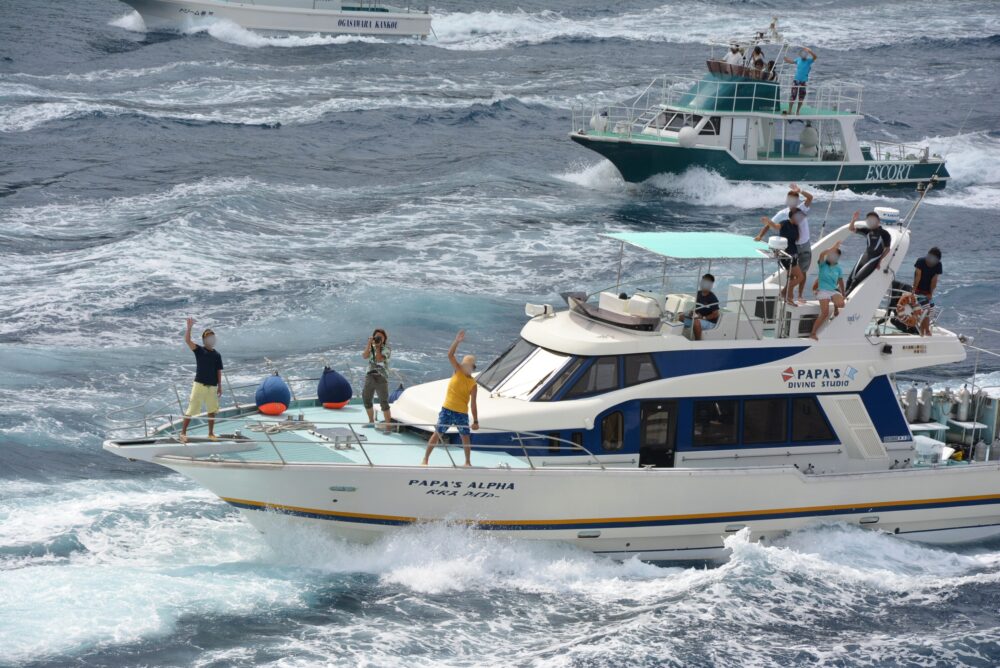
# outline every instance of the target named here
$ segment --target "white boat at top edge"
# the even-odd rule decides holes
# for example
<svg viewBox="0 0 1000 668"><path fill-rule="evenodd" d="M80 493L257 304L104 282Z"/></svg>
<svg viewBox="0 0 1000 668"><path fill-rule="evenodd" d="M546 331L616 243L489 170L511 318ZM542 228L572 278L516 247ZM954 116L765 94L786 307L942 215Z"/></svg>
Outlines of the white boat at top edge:
<svg viewBox="0 0 1000 668"><path fill-rule="evenodd" d="M141 419L136 437L108 439L103 448L119 456L156 463L188 476L237 509L265 535L278 523L303 524L350 540L371 541L400 526L429 521L455 521L510 537L566 542L597 553L658 561L722 557L725 537L748 528L753 540L770 540L820 522L838 521L930 543L956 543L1000 535L1000 463L992 456L955 462L950 447L914 433L897 398L895 374L966 359L967 339L937 325L924 337L897 328L894 278L908 267L909 227L890 225L891 250L879 269L857 277L839 316L825 325L817 342L808 337L820 309L816 301L787 306L778 295L786 276L777 263L784 255L747 237L723 233L628 232L609 236L661 256L663 271L586 296L569 293L567 311L531 304L519 340L477 377L480 430L473 433L472 467L464 468L461 447L436 448L428 466L420 466L426 441L444 396L446 379L409 387L393 404L394 429L386 434L364 425L364 411L357 403L332 412L301 390L283 418L261 415L252 404L227 408L216 417L220 441L205 440L204 417L188 445L177 442L178 416ZM708 263L719 277L721 316L716 327L694 341L683 317L696 303L690 285ZM991 443L997 435L997 415L991 428L946 411L937 416L948 435L976 428ZM813 244L814 256L853 235L845 225ZM728 262L739 266L724 282L721 273Z"/></svg>
<svg viewBox="0 0 1000 668"><path fill-rule="evenodd" d="M431 29L431 15L425 10L395 7L368 0L269 0L265 2L222 0L123 0L140 14L148 27L165 27L172 28L204 25L220 19L227 20L249 29L272 31L387 36L427 36Z"/></svg>

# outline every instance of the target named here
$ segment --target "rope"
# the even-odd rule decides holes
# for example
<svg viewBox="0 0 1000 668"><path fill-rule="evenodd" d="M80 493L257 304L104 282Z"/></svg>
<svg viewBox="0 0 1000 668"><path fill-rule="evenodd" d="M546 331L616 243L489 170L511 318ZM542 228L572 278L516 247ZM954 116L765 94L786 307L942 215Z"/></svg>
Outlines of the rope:
<svg viewBox="0 0 1000 668"><path fill-rule="evenodd" d="M285 421L270 423L252 423L247 426L248 431L261 432L268 434L275 434L287 431L306 430L313 429L315 425L309 422L301 421L283 420Z"/></svg>

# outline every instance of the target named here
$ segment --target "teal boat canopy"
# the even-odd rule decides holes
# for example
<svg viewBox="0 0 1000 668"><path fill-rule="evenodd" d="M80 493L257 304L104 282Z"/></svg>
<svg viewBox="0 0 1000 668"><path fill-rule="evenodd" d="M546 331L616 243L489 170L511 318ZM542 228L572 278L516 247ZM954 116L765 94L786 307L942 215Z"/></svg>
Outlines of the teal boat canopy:
<svg viewBox="0 0 1000 668"><path fill-rule="evenodd" d="M698 81L681 97L679 106L710 112L747 112L751 111L773 113L780 110L780 86L776 83L729 75L710 73Z"/></svg>
<svg viewBox="0 0 1000 668"><path fill-rule="evenodd" d="M748 236L722 232L622 232L603 235L609 238L641 248L667 258L678 259L697 259L701 260L734 259L754 260L773 257L765 242L759 242Z"/></svg>

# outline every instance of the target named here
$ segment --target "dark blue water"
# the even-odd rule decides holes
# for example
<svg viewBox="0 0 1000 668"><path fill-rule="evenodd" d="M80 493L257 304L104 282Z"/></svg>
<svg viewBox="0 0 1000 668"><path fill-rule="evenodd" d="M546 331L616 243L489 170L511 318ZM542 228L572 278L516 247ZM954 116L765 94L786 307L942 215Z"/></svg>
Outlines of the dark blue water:
<svg viewBox="0 0 1000 668"><path fill-rule="evenodd" d="M737 34L780 15L790 37L812 44L820 55L814 76L866 84L861 136L923 143L947 155L953 183L930 197L915 223L914 258L933 243L943 248L942 322L966 333L998 323L1000 214L1000 12L992 2L668 2L653 0L582 7L577 3L436 3L435 38L425 42L265 36L224 25L196 34L144 33L125 5L109 0L73 3L0 2L0 665L406 665L767 665L992 666L1000 661L1000 545L935 550L840 526L819 527L765 548L733 539L734 557L725 566L681 568L611 562L566 548L510 542L448 526L406 530L372 547L347 546L291 530L279 546L269 546L231 510L181 477L103 454L99 445L111 426L105 414L189 376L190 355L181 341L185 316L215 328L234 382L253 382L265 374L265 355L288 375L315 374L325 358L340 369L356 368L358 347L375 324L391 330L399 369L415 382L445 373L444 351L455 329L467 327L471 349L488 359L518 334L525 300L557 302L559 291L613 283L616 249L597 235L625 229L724 229L747 232L783 199L783 187L731 185L704 171L627 188L608 164L567 140L570 106L628 99L660 73L692 74L702 66L709 37ZM885 197L837 193L829 226L879 204L908 209L912 192ZM970 377L972 362L922 375L953 383ZM830 195L821 195L812 226L824 219ZM648 260L636 253L626 270L642 273Z"/></svg>

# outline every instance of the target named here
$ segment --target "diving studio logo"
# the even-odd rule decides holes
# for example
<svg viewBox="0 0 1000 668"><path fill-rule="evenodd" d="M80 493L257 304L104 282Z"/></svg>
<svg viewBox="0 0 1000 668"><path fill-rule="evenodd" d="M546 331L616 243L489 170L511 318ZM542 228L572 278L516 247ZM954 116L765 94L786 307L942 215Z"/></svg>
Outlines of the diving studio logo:
<svg viewBox="0 0 1000 668"><path fill-rule="evenodd" d="M806 389L846 387L855 380L858 370L851 365L844 368L818 367L802 367L796 368L790 366L781 372L781 377L789 389Z"/></svg>

